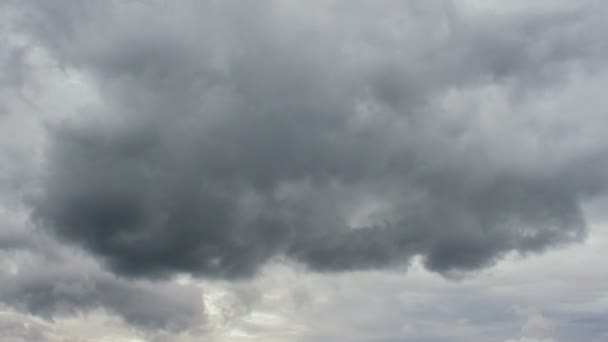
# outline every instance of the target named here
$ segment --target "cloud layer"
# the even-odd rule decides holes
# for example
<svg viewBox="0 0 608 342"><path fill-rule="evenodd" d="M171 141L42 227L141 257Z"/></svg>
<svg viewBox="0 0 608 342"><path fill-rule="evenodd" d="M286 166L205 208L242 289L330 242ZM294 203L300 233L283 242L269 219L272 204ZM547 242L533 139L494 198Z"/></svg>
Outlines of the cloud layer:
<svg viewBox="0 0 608 342"><path fill-rule="evenodd" d="M598 0L578 1L393 1L323 0L305 3L289 0L248 3L241 1L70 1L10 0L0 3L0 339L54 341L142 339L148 341L306 341L311 340L524 341L604 341L606 282L601 254L608 244L605 232L608 149L605 90L608 86L606 5Z"/></svg>
<svg viewBox="0 0 608 342"><path fill-rule="evenodd" d="M318 270L355 270L407 264L411 256L422 255L428 268L446 274L485 267L509 251L532 252L582 239L587 233L580 202L600 192L605 180L607 143L596 126L597 113L567 113L550 103L579 75L589 72L606 53L584 34L592 29L605 30L591 1L573 9L488 16L459 5L442 1L370 4L359 2L325 1L312 5L270 1L261 5L246 5L239 2L185 2L178 5L113 1L77 4L32 2L22 8L22 29L41 44L59 64L90 76L95 83L102 103L82 110L80 117L51 126L41 195L32 201L36 217L44 227L102 257L115 272L131 276L160 276L182 271L216 277L248 277L270 259L287 256Z"/></svg>

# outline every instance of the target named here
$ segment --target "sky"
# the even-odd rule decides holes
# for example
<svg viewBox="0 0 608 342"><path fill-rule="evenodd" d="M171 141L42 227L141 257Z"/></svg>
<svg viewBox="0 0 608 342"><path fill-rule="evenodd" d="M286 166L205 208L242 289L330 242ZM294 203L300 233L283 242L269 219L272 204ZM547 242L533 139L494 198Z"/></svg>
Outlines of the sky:
<svg viewBox="0 0 608 342"><path fill-rule="evenodd" d="M543 342L608 341L608 273L604 269L608 238L608 103L608 22L608 6L603 1L389 0L139 1L7 0L0 2L0 341L92 342L97 341L161 342L166 341L392 341Z"/></svg>

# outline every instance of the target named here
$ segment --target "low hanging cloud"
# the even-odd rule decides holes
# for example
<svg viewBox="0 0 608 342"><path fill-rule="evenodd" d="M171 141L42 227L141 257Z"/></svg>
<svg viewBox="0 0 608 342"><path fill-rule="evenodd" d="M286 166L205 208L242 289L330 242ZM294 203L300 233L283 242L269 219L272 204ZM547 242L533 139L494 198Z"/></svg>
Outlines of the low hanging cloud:
<svg viewBox="0 0 608 342"><path fill-rule="evenodd" d="M48 319L72 316L101 308L114 314L133 326L151 331L162 330L177 332L198 327L204 322L203 305L199 291L192 287L176 285L142 284L133 283L102 273L87 272L58 266L50 267L46 269L25 270L17 275L1 275L0 299L5 304L22 312L27 312Z"/></svg>
<svg viewBox="0 0 608 342"><path fill-rule="evenodd" d="M112 270L123 275L153 277L185 272L212 277L247 277L271 259L287 257L320 271L371 269L407 264L413 256L422 256L427 268L445 274L483 268L510 252L529 253L584 239L587 231L581 208L583 201L602 192L608 159L600 114L579 107L570 112L571 79L595 69L607 53L586 32L607 32L602 16L605 11L586 0L576 7L521 14L517 12L487 15L456 2L438 1L395 2L321 1L313 5L279 1L250 4L236 1L210 2L28 2L19 4L19 30L42 47L59 66L85 75L93 82L101 100L71 120L50 125L40 194L30 201L35 218L42 228L101 257Z"/></svg>
<svg viewBox="0 0 608 342"><path fill-rule="evenodd" d="M77 316L82 317L98 310L108 313L139 330L153 332L171 332L194 331L205 323L205 312L200 289L190 284L181 284L174 281L156 282L132 280L117 276L101 268L97 262L68 246L64 246L37 229L28 222L23 208L14 208L9 212L0 211L0 239L6 243L0 244L0 304L0 336L12 336L12 334L24 334L25 340L52 340L33 322L25 323L21 330L13 330L8 309L37 316L49 321ZM5 201L0 197L0 205L5 206Z"/></svg>

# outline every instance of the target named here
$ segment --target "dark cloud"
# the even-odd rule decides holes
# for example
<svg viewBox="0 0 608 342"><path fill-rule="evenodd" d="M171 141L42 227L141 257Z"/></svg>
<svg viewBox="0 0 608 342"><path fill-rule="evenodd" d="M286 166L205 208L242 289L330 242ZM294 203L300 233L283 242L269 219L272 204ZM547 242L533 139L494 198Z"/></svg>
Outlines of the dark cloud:
<svg viewBox="0 0 608 342"><path fill-rule="evenodd" d="M0 295L1 311L6 314L5 308L11 308L16 313L41 317L47 324L55 319L77 316L99 309L121 318L127 323L145 332L171 332L194 331L205 324L204 306L200 289L195 286L187 284L179 284L174 281L157 282L135 281L118 277L101 269L96 262L80 252L61 244L33 226L27 219L27 213L24 208L15 207L9 212L0 211ZM14 330L12 321L0 316L0 336L14 337L17 341L22 333L24 340L53 340L40 329L44 324L34 322L20 330ZM0 206L9 207L5 202L0 199Z"/></svg>
<svg viewBox="0 0 608 342"><path fill-rule="evenodd" d="M35 217L43 227L103 258L114 271L131 276L158 276L184 271L206 276L237 277L250 275L271 258L287 256L318 270L351 270L405 264L413 255L422 255L428 268L445 274L487 266L511 250L525 253L583 239L586 230L580 202L602 189L606 167L606 142L580 147L579 140L594 121L585 115L572 122L571 114L547 113L532 104L546 92L557 91L573 71L592 67L606 51L581 34L592 28L605 32L590 1L575 10L487 15L462 9L456 2L432 1L366 3L360 2L324 1L312 6L278 1L255 5L238 2L85 2L60 1L23 3L21 28L40 43L59 64L93 77L103 102L72 121L52 126L41 195L33 201Z"/></svg>
<svg viewBox="0 0 608 342"><path fill-rule="evenodd" d="M204 322L202 297L196 288L185 285L161 284L142 282L131 282L97 270L94 265L80 264L73 262L64 263L44 262L33 257L36 262L19 262L19 268L14 272L5 272L0 274L0 301L16 310L49 319L70 316L100 308L104 309L123 318L128 324L150 331L162 330L181 331L188 329L195 329Z"/></svg>

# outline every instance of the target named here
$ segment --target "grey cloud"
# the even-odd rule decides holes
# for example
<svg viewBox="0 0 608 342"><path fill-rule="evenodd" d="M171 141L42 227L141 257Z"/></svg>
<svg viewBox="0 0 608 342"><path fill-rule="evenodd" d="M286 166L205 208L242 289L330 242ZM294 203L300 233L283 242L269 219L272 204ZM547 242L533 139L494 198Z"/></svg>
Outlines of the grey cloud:
<svg viewBox="0 0 608 342"><path fill-rule="evenodd" d="M104 103L82 119L56 124L49 130L49 146L41 196L32 201L35 216L41 226L103 258L114 271L129 276L160 276L183 271L205 276L236 277L251 275L266 261L287 255L317 270L351 270L406 264L413 255L422 255L428 268L445 274L486 267L511 250L526 253L580 240L587 234L580 203L601 190L605 181L607 141L577 150L577 141L596 120L583 112L570 128L569 114L557 113L551 117L534 106L544 92L562 90L574 69L595 66L605 51L580 34L590 29L607 30L595 17L593 2L584 2L574 11L489 16L464 10L458 2L377 3L325 1L313 6L271 2L256 6L238 2L204 3L65 2L28 2L20 7L23 11L22 29L41 44L62 65L94 77ZM481 106L485 89L494 87L505 100L506 109ZM471 107L451 108L450 96L459 92L474 99Z"/></svg>
<svg viewBox="0 0 608 342"><path fill-rule="evenodd" d="M33 319L29 319L16 314L4 313L0 315L0 335L4 341L11 342L23 342L30 341L34 342L59 341L59 338L52 332L52 328L45 324ZM75 342L75 340L70 340Z"/></svg>
<svg viewBox="0 0 608 342"><path fill-rule="evenodd" d="M101 309L113 316L120 317L124 322L145 332L166 331L175 333L187 330L194 331L205 324L205 314L201 291L195 286L167 281L162 282L134 281L118 277L100 268L96 262L80 252L59 243L35 227L26 219L27 213L24 208L13 207L11 211L0 211L0 302L2 309L11 308L16 312L40 317L48 322L58 318L71 317L75 315ZM32 323L32 327L25 326L23 330L13 330L11 321L0 317L0 336L15 338L18 342L22 333L25 340L53 340L44 332L39 338L37 327L42 325ZM0 201L1 207L10 207L5 201Z"/></svg>
<svg viewBox="0 0 608 342"><path fill-rule="evenodd" d="M187 329L194 329L204 322L202 298L198 289L185 285L173 285L142 282L133 283L99 271L76 268L73 262L66 265L44 262L30 264L24 262L16 273L7 272L1 273L0 299L3 303L20 311L40 316L48 319L69 316L99 308L105 309L121 317L129 324L151 331L159 330L180 331Z"/></svg>

